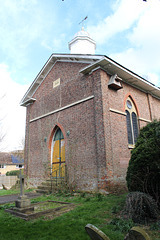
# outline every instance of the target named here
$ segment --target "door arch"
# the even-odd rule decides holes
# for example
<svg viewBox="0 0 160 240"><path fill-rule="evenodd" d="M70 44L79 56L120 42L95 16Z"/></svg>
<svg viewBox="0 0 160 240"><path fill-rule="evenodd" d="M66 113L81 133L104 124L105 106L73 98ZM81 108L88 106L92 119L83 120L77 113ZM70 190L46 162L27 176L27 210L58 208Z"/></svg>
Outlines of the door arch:
<svg viewBox="0 0 160 240"><path fill-rule="evenodd" d="M52 140L51 153L51 162L52 176L55 177L59 177L57 178L64 177L65 175L65 143L63 134L60 128L58 126L57 130L56 130Z"/></svg>

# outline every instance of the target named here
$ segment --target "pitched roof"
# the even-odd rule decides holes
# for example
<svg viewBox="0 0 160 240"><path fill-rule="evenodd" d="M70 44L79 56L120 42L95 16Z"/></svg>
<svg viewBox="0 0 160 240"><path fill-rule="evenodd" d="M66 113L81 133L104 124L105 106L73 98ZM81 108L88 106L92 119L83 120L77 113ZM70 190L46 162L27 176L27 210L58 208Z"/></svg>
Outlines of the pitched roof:
<svg viewBox="0 0 160 240"><path fill-rule="evenodd" d="M57 61L69 62L73 62L86 63L90 65L92 63L98 60L103 56L101 55L96 55L84 54L86 55L80 54L52 54L41 70L38 74L33 82L25 94L20 103L21 106L26 106L31 103L35 101L36 99L33 98L33 96L36 91L40 85L46 77L51 70L54 65Z"/></svg>
<svg viewBox="0 0 160 240"><path fill-rule="evenodd" d="M0 152L0 164L24 164L24 159L21 159L20 157L12 155L12 154L4 152Z"/></svg>
<svg viewBox="0 0 160 240"><path fill-rule="evenodd" d="M21 106L27 106L27 105L37 100L32 97L42 82L46 77L51 70L54 65L57 61L66 62L76 62L87 63L88 65L87 67L83 68L80 72L84 74L92 73L92 71L97 70L95 69L100 68L107 72L107 73L111 75L116 73L122 80L123 81L141 90L151 94L152 95L160 99L160 88L151 83L142 77L121 65L110 58L104 55L81 54L80 54L52 54L31 85L25 94L20 103Z"/></svg>
<svg viewBox="0 0 160 240"><path fill-rule="evenodd" d="M0 152L0 164L12 164L11 155L11 154L3 152Z"/></svg>
<svg viewBox="0 0 160 240"><path fill-rule="evenodd" d="M151 94L151 95L156 97L160 99L160 88L156 86L152 83L142 77L130 70L124 67L113 60L110 58L105 56L96 62L82 69L80 72L84 74L88 74L98 68L100 68L107 72L108 74L112 75L116 73L122 80L124 82L133 86L134 87Z"/></svg>
<svg viewBox="0 0 160 240"><path fill-rule="evenodd" d="M12 163L15 164L24 164L24 159L19 158L21 157L11 155Z"/></svg>

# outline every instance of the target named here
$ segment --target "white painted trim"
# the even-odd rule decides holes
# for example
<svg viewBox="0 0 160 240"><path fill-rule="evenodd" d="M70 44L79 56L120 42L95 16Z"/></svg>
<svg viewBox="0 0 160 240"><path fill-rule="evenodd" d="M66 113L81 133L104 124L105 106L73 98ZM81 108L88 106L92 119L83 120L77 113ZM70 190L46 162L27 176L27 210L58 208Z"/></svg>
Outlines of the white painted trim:
<svg viewBox="0 0 160 240"><path fill-rule="evenodd" d="M90 64L104 57L104 55L100 55L84 54L52 54L43 67L34 80L23 97L20 103L21 106L25 106L24 102L25 102L29 95L32 97L37 89L41 84L44 80L45 78L54 66L57 61L64 62L68 62L85 63ZM41 76L43 76L42 80L41 77ZM34 86L37 85L36 87Z"/></svg>
<svg viewBox="0 0 160 240"><path fill-rule="evenodd" d="M39 87L40 85L41 87L41 85L47 76L55 65L56 63L55 61L53 64L45 74L41 80L37 85L37 86L34 91L33 91L31 95L33 96ZM37 81L41 75L40 75L35 79L37 80L33 82L30 88L32 88L32 85L36 84ZM29 88L28 93L26 93L27 95L30 91L30 90ZM21 104L22 106L24 105L22 104Z"/></svg>
<svg viewBox="0 0 160 240"><path fill-rule="evenodd" d="M138 119L142 121L148 122L149 123L153 121L149 120L139 117Z"/></svg>
<svg viewBox="0 0 160 240"><path fill-rule="evenodd" d="M100 70L98 69L103 70L101 66L99 66L95 68L89 72L89 76L90 75L95 71ZM106 72L106 71L105 70L105 72Z"/></svg>
<svg viewBox="0 0 160 240"><path fill-rule="evenodd" d="M65 106L61 108L57 109L53 111L37 117L33 119L30 120L30 124L32 122L48 116L61 111L76 105L84 102L94 98L94 95L88 97L73 103Z"/></svg>
<svg viewBox="0 0 160 240"><path fill-rule="evenodd" d="M134 149L135 148L135 144L131 145L133 144L128 144L128 148L130 149Z"/></svg>
<svg viewBox="0 0 160 240"><path fill-rule="evenodd" d="M109 111L119 114L127 116L126 115L126 113L115 109L109 108ZM149 120L139 117L138 120L144 121L149 123L153 121Z"/></svg>
<svg viewBox="0 0 160 240"><path fill-rule="evenodd" d="M114 73L117 73L120 78L122 78L123 81L128 84L127 79L134 78L132 79L137 81L137 82L136 86L134 84L131 86L136 87L138 87L137 86L141 89L142 89L146 92L151 94L153 97L160 98L160 88L156 86L147 80L126 68L119 64L113 60L105 56L104 57L94 63L93 63L88 66L87 66L80 70L80 73L87 74L89 74L95 68L97 68L97 66L101 66L106 69L108 73L110 72L112 72L111 76ZM108 69L108 64L110 64L110 66Z"/></svg>
<svg viewBox="0 0 160 240"><path fill-rule="evenodd" d="M109 108L109 111L119 114L126 116L126 113L115 109Z"/></svg>

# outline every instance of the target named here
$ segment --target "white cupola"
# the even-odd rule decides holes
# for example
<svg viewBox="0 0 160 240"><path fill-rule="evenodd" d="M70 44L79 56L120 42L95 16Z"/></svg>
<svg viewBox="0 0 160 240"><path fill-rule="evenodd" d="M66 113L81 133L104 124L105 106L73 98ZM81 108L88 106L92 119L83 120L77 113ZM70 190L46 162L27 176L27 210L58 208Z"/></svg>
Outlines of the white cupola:
<svg viewBox="0 0 160 240"><path fill-rule="evenodd" d="M69 49L71 54L95 54L96 44L96 43L90 36L88 32L84 30L84 27L82 27L82 28L79 32L75 34L73 38L69 43Z"/></svg>

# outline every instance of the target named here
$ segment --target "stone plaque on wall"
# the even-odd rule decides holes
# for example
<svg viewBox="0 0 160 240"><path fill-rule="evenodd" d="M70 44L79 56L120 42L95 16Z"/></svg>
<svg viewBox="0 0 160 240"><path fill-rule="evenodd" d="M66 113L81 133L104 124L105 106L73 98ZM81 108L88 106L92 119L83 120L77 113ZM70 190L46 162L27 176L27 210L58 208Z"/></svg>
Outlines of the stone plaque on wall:
<svg viewBox="0 0 160 240"><path fill-rule="evenodd" d="M54 88L60 85L60 78L59 78L53 82L53 88Z"/></svg>

